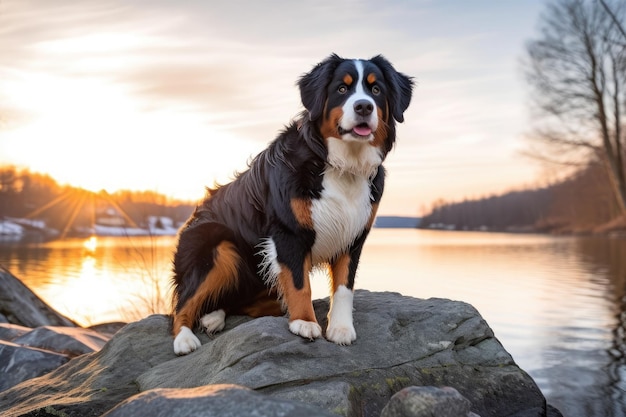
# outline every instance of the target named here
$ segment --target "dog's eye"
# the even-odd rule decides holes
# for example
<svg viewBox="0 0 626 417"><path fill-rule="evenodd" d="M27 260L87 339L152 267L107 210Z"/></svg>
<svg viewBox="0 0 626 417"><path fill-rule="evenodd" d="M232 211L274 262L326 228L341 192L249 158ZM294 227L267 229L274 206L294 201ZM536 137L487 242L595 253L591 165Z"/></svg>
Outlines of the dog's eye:
<svg viewBox="0 0 626 417"><path fill-rule="evenodd" d="M373 95L379 95L381 91L379 86L375 85L373 86L372 86L371 90Z"/></svg>
<svg viewBox="0 0 626 417"><path fill-rule="evenodd" d="M345 85L340 85L337 90L339 94L345 94L348 90L347 86Z"/></svg>

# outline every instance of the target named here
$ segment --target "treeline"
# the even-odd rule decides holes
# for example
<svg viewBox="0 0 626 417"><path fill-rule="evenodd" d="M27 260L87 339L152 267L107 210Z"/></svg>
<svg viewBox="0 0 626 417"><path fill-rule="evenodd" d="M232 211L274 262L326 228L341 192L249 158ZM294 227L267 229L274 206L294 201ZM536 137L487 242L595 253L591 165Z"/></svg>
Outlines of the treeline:
<svg viewBox="0 0 626 417"><path fill-rule="evenodd" d="M438 201L434 203L430 213L422 217L419 228L440 228L460 230L527 231L564 233L597 231L609 228L626 229L626 222L620 220L620 211L609 184L606 171L600 164L593 163L563 180L547 186L457 202ZM193 211L195 203L173 200L152 191L120 191L110 194L105 191L95 193L75 187L60 185L50 176L10 167L0 167L0 219L7 217L44 220L48 227L61 230L91 226L99 218L113 215L124 218L126 225L146 226L148 217L153 216L170 217L176 225L184 222Z"/></svg>
<svg viewBox="0 0 626 417"><path fill-rule="evenodd" d="M420 228L440 228L460 230L527 231L565 233L578 233L598 231L613 223L616 228L623 227L619 220L620 210L609 186L606 171L601 165L593 163L575 173L566 179L545 187L510 192L500 195L458 202L450 202L440 201L434 204L431 212L422 218Z"/></svg>
<svg viewBox="0 0 626 417"><path fill-rule="evenodd" d="M58 184L51 176L5 166L0 168L0 218L10 217L45 221L47 226L59 230L69 228L90 227L98 217L116 216L124 219L127 225L145 226L149 216L162 216L171 218L175 223L183 223L193 210L194 203L172 200L160 194L150 191L119 191L111 194L105 191L95 193L80 188Z"/></svg>

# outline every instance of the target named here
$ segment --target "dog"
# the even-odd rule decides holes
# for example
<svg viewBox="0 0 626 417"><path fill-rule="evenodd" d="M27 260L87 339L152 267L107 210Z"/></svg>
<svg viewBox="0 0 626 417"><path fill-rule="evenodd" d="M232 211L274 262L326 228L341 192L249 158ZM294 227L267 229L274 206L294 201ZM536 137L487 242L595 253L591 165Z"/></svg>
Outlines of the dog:
<svg viewBox="0 0 626 417"><path fill-rule="evenodd" d="M312 304L309 273L316 266L327 267L330 275L331 300L325 338L340 345L350 345L357 339L352 316L355 275L364 243L373 223L383 193L385 173L382 163L394 144L396 136L395 123L404 121L404 113L410 103L414 83L412 78L397 71L382 54L367 60L346 59L332 54L303 75L297 83L305 110L281 132L273 142L250 162L247 170L238 174L232 182L207 190L207 195L180 230L173 261L173 320L174 352L179 355L188 354L202 345L192 329L199 323L209 334L222 330L228 314L245 314L255 317L288 313L290 332L310 340L322 337L322 330L316 319Z"/></svg>

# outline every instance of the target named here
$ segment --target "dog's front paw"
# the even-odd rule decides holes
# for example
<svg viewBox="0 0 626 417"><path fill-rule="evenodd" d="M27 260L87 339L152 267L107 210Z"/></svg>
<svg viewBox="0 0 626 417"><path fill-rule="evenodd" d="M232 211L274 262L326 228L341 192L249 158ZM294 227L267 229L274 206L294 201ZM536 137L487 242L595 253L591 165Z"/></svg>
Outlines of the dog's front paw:
<svg viewBox="0 0 626 417"><path fill-rule="evenodd" d="M312 340L321 337L322 333L320 325L318 323L314 322L297 319L290 322L289 325L289 330L293 333L307 339Z"/></svg>
<svg viewBox="0 0 626 417"><path fill-rule="evenodd" d="M185 355L195 350L201 346L201 342L190 329L185 326L182 326L178 334L175 338L174 343L174 352L178 355Z"/></svg>
<svg viewBox="0 0 626 417"><path fill-rule="evenodd" d="M327 340L331 341L339 345L349 345L356 340L356 332L353 325L345 326L333 326L329 325L326 331L326 336Z"/></svg>

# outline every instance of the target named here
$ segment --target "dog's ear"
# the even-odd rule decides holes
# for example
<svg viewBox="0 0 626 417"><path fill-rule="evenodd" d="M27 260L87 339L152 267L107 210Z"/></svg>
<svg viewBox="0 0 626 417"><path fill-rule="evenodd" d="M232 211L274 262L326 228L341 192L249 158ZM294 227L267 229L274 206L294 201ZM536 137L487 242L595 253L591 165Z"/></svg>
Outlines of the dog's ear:
<svg viewBox="0 0 626 417"><path fill-rule="evenodd" d="M315 66L309 73L305 74L299 79L298 84L300 91L302 103L308 112L310 120L316 120L321 116L327 96L327 88L337 67L343 61L344 60L335 54L333 54Z"/></svg>
<svg viewBox="0 0 626 417"><path fill-rule="evenodd" d="M394 119L401 123L405 120L403 114L408 107L411 100L413 84L413 79L395 70L395 69L389 61L381 55L377 55L370 60L380 68L390 89L390 94L389 101Z"/></svg>

